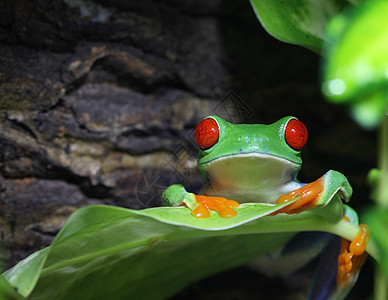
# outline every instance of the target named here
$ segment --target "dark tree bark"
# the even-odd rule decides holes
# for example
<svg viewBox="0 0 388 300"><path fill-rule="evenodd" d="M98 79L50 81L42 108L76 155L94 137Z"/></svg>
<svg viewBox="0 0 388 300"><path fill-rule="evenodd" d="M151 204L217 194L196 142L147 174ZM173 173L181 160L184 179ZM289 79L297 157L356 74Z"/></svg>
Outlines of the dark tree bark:
<svg viewBox="0 0 388 300"><path fill-rule="evenodd" d="M316 179L331 167L344 172L359 186L360 195L365 198L366 192L363 179L373 160L373 140L346 117L345 111L325 103L320 94L317 76L320 58L304 49L280 43L263 31L248 4L231 1L210 1L170 0L166 1L86 0L5 0L0 2L0 190L0 235L5 253L6 267L11 266L31 252L48 245L71 213L79 207L92 204L109 204L137 209L160 205L160 190L170 184L184 181L191 189L200 186L201 178L195 170L195 159L190 137L197 122L205 116L216 112L232 119L235 112L239 118L253 122L268 123L286 115L296 115L312 128L313 143L307 150L303 175L308 180Z"/></svg>
<svg viewBox="0 0 388 300"><path fill-rule="evenodd" d="M0 226L7 259L11 264L31 250L47 245L71 212L83 205L102 203L137 208L159 204L157 198L153 204L138 196L137 182L157 178L171 157L170 150L200 117L210 112L210 100L221 96L227 88L220 46L220 37L214 33L217 29L216 16L219 3L204 4L197 8L191 4L147 2L107 1L4 1L0 12L2 17L0 57L0 98L1 120L0 143L2 182ZM171 170L160 180L165 185L177 179Z"/></svg>

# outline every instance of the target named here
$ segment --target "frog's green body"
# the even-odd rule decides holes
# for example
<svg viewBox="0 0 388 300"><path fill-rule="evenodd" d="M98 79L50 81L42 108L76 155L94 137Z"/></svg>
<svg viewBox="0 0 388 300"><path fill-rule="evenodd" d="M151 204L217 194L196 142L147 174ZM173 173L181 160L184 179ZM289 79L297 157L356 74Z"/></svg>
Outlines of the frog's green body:
<svg viewBox="0 0 388 300"><path fill-rule="evenodd" d="M280 134L284 129L286 122L293 117L286 117L271 125L249 124L234 125L226 122L218 117L213 117L220 126L220 134L217 144L207 150L200 150L198 157L198 167L206 182L200 194L223 197L242 203L249 202L275 203L279 196L301 187L296 181L296 177L301 167L302 162L299 151L292 150L285 142L284 135Z"/></svg>
<svg viewBox="0 0 388 300"><path fill-rule="evenodd" d="M281 196L304 186L305 185L297 181L296 177L302 165L301 150L307 139L307 132L302 124L293 117L285 117L270 125L252 124L243 124L233 125L216 116L211 116L204 119L212 121L218 128L218 133L211 146L206 144L198 153L198 167L205 181L205 185L201 191L202 195L221 197L236 201L240 203L253 202L276 204L277 199ZM323 176L323 191L318 198L315 206L328 204L335 195L339 195L343 200L349 201L352 190L346 178L340 172L330 171ZM192 194L188 193L181 185L171 185L163 194L164 205L175 206L185 203L189 208L194 209L196 201ZM286 127L292 122L296 122L296 133L288 137L290 129ZM207 130L202 128L198 135Z"/></svg>

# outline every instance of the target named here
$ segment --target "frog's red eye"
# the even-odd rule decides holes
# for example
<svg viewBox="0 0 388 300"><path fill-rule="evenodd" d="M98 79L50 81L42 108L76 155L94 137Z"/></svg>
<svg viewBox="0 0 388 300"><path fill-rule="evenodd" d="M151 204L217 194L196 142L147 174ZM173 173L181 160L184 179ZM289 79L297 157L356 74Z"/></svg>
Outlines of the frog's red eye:
<svg viewBox="0 0 388 300"><path fill-rule="evenodd" d="M197 125L195 132L195 138L200 148L204 150L208 149L214 145L215 145L218 140L219 136L219 128L217 123L214 119L210 118L207 118L203 120Z"/></svg>
<svg viewBox="0 0 388 300"><path fill-rule="evenodd" d="M301 150L306 143L307 142L308 134L307 129L304 124L300 121L296 119L292 119L287 123L285 131L285 138L288 145L293 149L298 151Z"/></svg>

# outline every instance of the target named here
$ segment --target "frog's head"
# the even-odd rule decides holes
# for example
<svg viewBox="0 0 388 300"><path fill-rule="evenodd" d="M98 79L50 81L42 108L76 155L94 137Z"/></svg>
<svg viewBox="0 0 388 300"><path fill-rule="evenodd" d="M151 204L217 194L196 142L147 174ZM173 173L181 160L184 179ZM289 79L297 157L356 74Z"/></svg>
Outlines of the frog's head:
<svg viewBox="0 0 388 300"><path fill-rule="evenodd" d="M213 173L213 177L228 176L234 178L235 181L240 178L237 177L246 175L256 179L264 178L266 173L271 178L271 172L275 176L295 177L290 179L294 179L302 164L301 155L301 150L307 140L307 130L303 123L298 120L294 117L285 117L274 123L269 125L253 124L239 124L235 125L228 122L217 116L209 116L202 120L198 125L195 131L195 137L200 149L198 156L198 167L202 174L207 177Z"/></svg>

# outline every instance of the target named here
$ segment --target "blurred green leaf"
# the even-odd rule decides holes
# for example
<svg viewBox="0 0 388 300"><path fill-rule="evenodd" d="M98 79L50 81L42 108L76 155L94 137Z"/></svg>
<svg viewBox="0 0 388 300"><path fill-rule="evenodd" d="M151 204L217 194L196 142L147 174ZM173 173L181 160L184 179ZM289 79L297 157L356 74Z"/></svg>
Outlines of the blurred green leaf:
<svg viewBox="0 0 388 300"><path fill-rule="evenodd" d="M15 291L13 287L1 276L0 277L0 299L5 300L17 300L26 299L23 297Z"/></svg>
<svg viewBox="0 0 388 300"><path fill-rule="evenodd" d="M273 0L250 0L251 4L259 20L268 33L281 41L302 46L320 54L323 41L325 37L324 32L324 28L328 20L343 10L348 3L344 0L289 0L285 1Z"/></svg>
<svg viewBox="0 0 388 300"><path fill-rule="evenodd" d="M371 190L370 193L370 198L374 201L376 201L377 197L377 188L380 178L381 174L380 170L374 168L370 170L367 176L367 180L368 184L369 185Z"/></svg>
<svg viewBox="0 0 388 300"><path fill-rule="evenodd" d="M4 277L13 285L11 286L17 287L18 292L22 295L27 296L32 290L35 286L46 258L46 256L50 248L50 247L42 250L34 253L24 260L19 263L17 269L12 269L4 273Z"/></svg>
<svg viewBox="0 0 388 300"><path fill-rule="evenodd" d="M385 272L386 276L388 276L388 216L388 210L380 207L374 206L376 207L371 208L364 213L363 218L370 228L371 236L373 237L378 248L381 256L381 265Z"/></svg>
<svg viewBox="0 0 388 300"><path fill-rule="evenodd" d="M346 103L351 107L352 115L361 125L367 128L373 128L380 122L387 108L388 86L387 80L388 70L388 18L388 1L374 0L363 3L358 7L345 12L334 18L329 24L327 32L328 41L325 47L325 59L323 69L323 91L330 101L338 103Z"/></svg>
<svg viewBox="0 0 388 300"><path fill-rule="evenodd" d="M148 209L139 211L107 206L88 206L77 211L71 216L50 247L36 253L3 274L5 279L31 299L159 299L171 296L192 282L214 273L245 263L261 254L273 251L290 239L297 231L328 231L352 240L359 230L357 226L344 221L331 223L323 216L334 213L342 216L342 206L338 208L338 202L332 201L333 205L327 205L328 213L308 211L295 215L280 214L275 216L265 217L285 205L270 206L263 204L243 204L237 209L239 218L223 219L213 212L210 218L201 220L192 216L189 209L185 207L167 207ZM38 277L37 285L32 289ZM214 228L210 226L214 221Z"/></svg>

